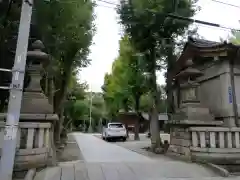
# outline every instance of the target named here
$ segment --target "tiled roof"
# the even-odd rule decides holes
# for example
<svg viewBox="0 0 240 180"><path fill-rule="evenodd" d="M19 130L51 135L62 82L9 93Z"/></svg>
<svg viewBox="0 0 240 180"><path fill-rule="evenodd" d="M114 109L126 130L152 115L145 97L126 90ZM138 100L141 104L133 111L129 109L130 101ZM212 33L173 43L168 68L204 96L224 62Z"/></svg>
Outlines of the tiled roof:
<svg viewBox="0 0 240 180"><path fill-rule="evenodd" d="M202 48L200 47L205 48L214 48L216 47L228 45L228 43L226 42L218 42L201 39L198 39L190 37L189 36L188 40L187 44L188 43L191 45L198 46L196 47Z"/></svg>
<svg viewBox="0 0 240 180"><path fill-rule="evenodd" d="M173 75L176 75L183 67L188 59L190 59L195 56L203 55L206 53L208 54L212 52L215 53L221 53L227 51L227 52L232 51L236 51L234 50L240 49L240 46L232 44L233 43L227 43L226 41L222 42L218 42L201 39L193 38L194 37L189 37L188 40L185 45L181 54L176 61L175 67L173 71L172 70Z"/></svg>

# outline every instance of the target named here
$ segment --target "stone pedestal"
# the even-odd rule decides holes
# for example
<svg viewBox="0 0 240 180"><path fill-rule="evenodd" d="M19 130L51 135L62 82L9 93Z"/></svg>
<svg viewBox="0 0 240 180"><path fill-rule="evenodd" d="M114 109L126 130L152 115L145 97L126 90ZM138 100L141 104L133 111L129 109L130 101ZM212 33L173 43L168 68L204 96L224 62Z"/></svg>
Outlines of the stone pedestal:
<svg viewBox="0 0 240 180"><path fill-rule="evenodd" d="M195 121L195 124L192 120L184 119L181 122L177 121L172 121L168 122L171 127L170 130L170 145L168 151L168 153L175 156L180 157L186 160L192 160L191 148L192 144L192 131L189 130L193 127L217 127L222 125L224 123L220 122L213 122L215 121L209 122L199 121ZM209 139L209 137L206 137L206 139Z"/></svg>
<svg viewBox="0 0 240 180"><path fill-rule="evenodd" d="M27 59L29 66L27 69L30 77L30 81L28 87L24 90L23 94L19 126L18 130L16 155L15 160L15 166L14 168L15 174L20 174L32 168L39 168L44 167L48 164L52 154L53 154L53 133L52 129L54 121L58 120L58 116L55 114L53 114L53 107L49 103L47 97L43 93L40 85L40 81L41 77L40 72L42 68L42 64L48 62L48 55L41 51L44 47L41 41L37 40L32 44L33 51L28 51L27 55ZM0 119L2 119L2 125L0 122L0 134L3 133L4 121L6 118L6 114L0 114ZM0 148L1 148L3 140L4 139L0 139Z"/></svg>
<svg viewBox="0 0 240 180"><path fill-rule="evenodd" d="M170 135L170 146L168 152L174 155L182 157L186 159L191 160L191 150L190 148L192 144L192 135L188 128L194 127L198 127L205 126L211 127L218 126L222 124L222 122L216 122L207 107L202 106L199 100L198 90L199 84L191 79L196 79L196 77L201 76L201 72L199 70L189 67L186 68L186 69L179 73L176 77L180 83L180 105L173 116L172 115L172 120L167 123L171 126ZM192 66L192 61L188 65Z"/></svg>

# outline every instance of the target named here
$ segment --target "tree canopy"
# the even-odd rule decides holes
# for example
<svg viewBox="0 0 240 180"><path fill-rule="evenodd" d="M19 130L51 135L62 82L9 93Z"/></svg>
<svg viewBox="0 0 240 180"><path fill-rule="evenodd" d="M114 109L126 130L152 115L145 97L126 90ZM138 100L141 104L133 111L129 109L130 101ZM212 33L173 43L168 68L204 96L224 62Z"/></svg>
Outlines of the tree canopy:
<svg viewBox="0 0 240 180"><path fill-rule="evenodd" d="M236 31L236 32L233 31L230 38L229 39L230 42L236 45L239 45L240 43L240 32Z"/></svg>
<svg viewBox="0 0 240 180"><path fill-rule="evenodd" d="M130 0L128 1L122 0L118 12L120 16L120 22L123 26L126 34L130 37L130 40L136 50L144 55L144 60L145 70L149 75L149 89L153 104L151 125L152 137L152 150L159 148L161 141L159 136L158 121L158 111L157 109L160 99L156 81L156 70L160 69L163 62L167 63L167 86L166 86L168 101L170 105L172 96L171 91L171 82L172 78L170 72L173 67L175 59L174 52L177 37L184 34L188 28L189 22L176 19L169 16L171 14L178 16L182 16L187 18L193 16L195 11L194 2L192 1L180 1L158 0L149 1L145 0Z"/></svg>
<svg viewBox="0 0 240 180"><path fill-rule="evenodd" d="M71 73L78 69L82 67L86 67L91 61L87 58L89 53L89 48L92 42L92 38L94 33L94 27L93 22L94 18L93 11L94 4L89 0L83 0L71 2L64 0L60 0L58 1L52 1L48 2L42 1L37 1L36 6L36 23L40 33L42 35L42 39L46 47L47 52L52 55L52 60L53 68L50 69L50 73L54 73L55 77L55 85L57 89L62 89L56 93L56 97L57 96L55 104L61 104L61 101L65 94L67 85L71 77Z"/></svg>
<svg viewBox="0 0 240 180"><path fill-rule="evenodd" d="M76 1L60 0L52 0L50 1L35 1L32 20L29 45L31 48L31 43L38 39L42 40L45 47L44 51L46 51L50 56L50 65L45 67L45 71L41 81L41 85L50 102L54 105L54 112L58 114L60 119L55 125L55 142L59 142L62 126L65 122L63 114L70 109L68 101L70 102L69 95L76 97L78 101L85 98L85 89L84 85L78 82L76 77L80 69L89 65L91 60L87 58L90 52L89 48L92 43L92 39L95 32L94 21L94 12L93 14L94 3L90 0L80 0ZM0 3L0 7L3 11L0 12L0 56L0 64L1 68L7 68L11 70L14 58L13 53L16 47L16 38L19 22L21 6L21 1L5 1ZM1 85L10 83L10 77L4 75L0 79ZM1 106L7 95L5 92L1 94Z"/></svg>
<svg viewBox="0 0 240 180"><path fill-rule="evenodd" d="M125 110L126 112L130 110L134 110L137 112L139 111L140 99L143 94L148 90L146 85L147 81L141 67L142 60L133 47L130 42L128 36L124 36L119 43L120 44L119 55L112 65L112 74L106 74L104 84L102 88L103 89L105 101L111 112L109 113L116 114L121 109Z"/></svg>

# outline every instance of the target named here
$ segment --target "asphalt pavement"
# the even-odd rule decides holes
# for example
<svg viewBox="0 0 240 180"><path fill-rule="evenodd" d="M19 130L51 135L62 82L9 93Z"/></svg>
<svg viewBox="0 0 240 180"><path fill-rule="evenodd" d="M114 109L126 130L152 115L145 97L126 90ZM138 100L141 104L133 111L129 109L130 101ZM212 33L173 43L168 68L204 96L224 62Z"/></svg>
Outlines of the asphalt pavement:
<svg viewBox="0 0 240 180"><path fill-rule="evenodd" d="M95 136L91 134L73 133L72 135L74 136L80 148L88 174L90 180L118 180L122 179L135 180L169 180L174 178L174 180L180 180L186 179L190 180L217 179L223 179L212 171L203 166L197 164L178 161L168 158L157 158L157 159L145 156L141 154L132 151L126 148L122 147L117 144L111 143L106 142Z"/></svg>
<svg viewBox="0 0 240 180"><path fill-rule="evenodd" d="M132 150L149 143L149 139L142 137L142 141L130 141L119 143L109 143L96 136L95 134L72 133L70 136L75 139L74 144L76 141L77 145L73 147L74 151L72 150L67 153L72 156L81 157L78 161L61 162L57 167L53 167L47 168L38 173L37 174L34 180L238 180L238 177L221 177L205 167L197 164L174 160L163 156L154 157L135 152L136 151ZM79 147L79 151L75 149ZM75 153L80 153L79 156Z"/></svg>

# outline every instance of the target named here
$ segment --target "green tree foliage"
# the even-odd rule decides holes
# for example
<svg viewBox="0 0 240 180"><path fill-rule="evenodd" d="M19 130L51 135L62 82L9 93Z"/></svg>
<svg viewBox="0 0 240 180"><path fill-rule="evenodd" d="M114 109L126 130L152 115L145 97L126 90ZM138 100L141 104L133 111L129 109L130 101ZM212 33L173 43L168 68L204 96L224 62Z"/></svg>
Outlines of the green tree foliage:
<svg viewBox="0 0 240 180"><path fill-rule="evenodd" d="M56 104L60 104L60 102L66 91L67 85L71 77L71 73L72 73L74 69L84 67L88 65L90 61L87 57L89 53L89 46L91 45L93 33L93 3L90 1L85 1L83 0L71 2L64 0L58 1L52 1L48 2L42 1L37 1L36 8L36 16L37 26L41 34L48 53L52 55L55 66L57 66L56 79L55 86L61 90L55 95L58 96Z"/></svg>
<svg viewBox="0 0 240 180"><path fill-rule="evenodd" d="M13 36L17 35L18 25L21 6L19 6L21 2L12 2L10 7L9 1L0 1L0 67L2 68L11 69L13 64L14 56L14 54L10 51L14 51L16 47L16 39L17 38L13 39ZM11 81L11 73L1 72L0 73L0 86L9 86L9 85ZM9 92L6 90L0 89L0 111L4 111L5 102L9 96Z"/></svg>
<svg viewBox="0 0 240 180"><path fill-rule="evenodd" d="M121 88L127 92L133 100L135 102L133 102L135 107L134 108L137 112L139 111L140 99L141 96L148 91L147 84L147 80L142 67L143 60L141 56L142 55L139 55L131 44L129 40L128 36L124 36L120 42L120 53L119 58L120 64L123 72L120 72L123 74L116 74L117 78L119 76L124 76L119 80L123 81L119 84L122 84ZM122 86L125 85L125 88Z"/></svg>
<svg viewBox="0 0 240 180"><path fill-rule="evenodd" d="M117 89L113 80L113 76L110 74L105 74L104 81L104 83L102 87L103 92L103 96L107 112L107 117L110 119L114 119L116 117L117 113L120 108L118 101L118 99L114 97L116 93L112 93L117 91Z"/></svg>
<svg viewBox="0 0 240 180"><path fill-rule="evenodd" d="M81 100L85 98L85 88L82 88L83 84L77 82L76 75L79 69L86 66L91 62L88 58L89 50L95 30L93 22L94 18L93 7L94 9L94 3L90 0L80 0L76 1L60 0L53 0L49 1L34 1L34 9L32 17L31 34L29 45L36 39L42 40L45 46L45 50L51 57L49 66L45 70L46 73L42 79L41 84L45 94L49 97L49 101L54 105L54 111L60 116L60 121L57 121L55 125L55 142L59 142L61 130L61 125L69 122L67 119L63 121L63 114L68 111L72 115L74 111L70 111L71 104L69 98L69 94L77 98L77 100ZM18 28L22 1L10 1L11 3L9 6L9 1L5 1L0 2L0 67L11 69L14 58L14 53L16 46L16 39ZM0 84L5 86L9 85L11 78L11 74L4 73L6 74L0 74ZM8 96L8 92L0 90L1 94L0 99L0 109L2 109L5 100ZM64 113L64 108L66 109Z"/></svg>
<svg viewBox="0 0 240 180"><path fill-rule="evenodd" d="M77 80L77 76L76 75L71 78L68 88L69 88L67 96L67 99L64 104L64 114L65 118L63 123L64 127L67 131L71 131L73 129L71 128L76 128L80 131L80 126L83 127L84 123L87 127L89 126L90 114L90 108L91 110L91 116L93 129L96 130L96 126L98 125L100 119L103 118L104 114L104 101L101 93L89 92L88 91L88 86L86 83L82 83Z"/></svg>
<svg viewBox="0 0 240 180"><path fill-rule="evenodd" d="M44 43L46 47L46 51L52 56L50 68L48 70L51 75L53 73L55 89L57 90L54 94L54 111L59 114L60 118L55 128L56 129L55 138L59 141L61 130L61 125L63 122L63 108L64 102L68 93L68 88L71 78L78 69L87 66L90 61L87 57L89 53L89 48L92 42L92 38L94 33L94 29L93 22L94 18L93 11L94 4L89 0L70 1L64 0L53 1L48 2L44 1L36 1L35 6L36 10L34 15L36 19L37 27Z"/></svg>
<svg viewBox="0 0 240 180"><path fill-rule="evenodd" d="M160 68L163 61L167 61L167 68L168 72L171 70L174 64L175 58L173 54L175 45L173 44L178 36L183 34L186 30L188 28L189 22L179 21L175 19L167 17L168 14L173 13L181 16L188 17L192 17L195 11L193 4L193 2L185 0L180 1L158 0L149 1L147 0L132 0L126 1L122 0L118 12L120 16L120 20L121 24L125 27L125 31L129 36L132 43L133 43L136 50L144 54L145 64L145 69L149 74L149 86L152 100L152 117L151 124L152 138L152 151L160 147L161 140L160 139L158 125L158 114L157 107L160 99L158 90L156 82L156 71ZM170 89L171 75L168 73L167 76L167 91L171 90Z"/></svg>
<svg viewBox="0 0 240 180"><path fill-rule="evenodd" d="M141 67L142 61L141 57L137 53L131 44L129 40L128 36L124 36L119 42L120 46L118 58L115 60L112 66L112 71L111 75L105 75L105 81L103 87L104 94L107 105L110 106L110 110L114 110L110 113L117 113L120 109L124 109L126 113L131 109L139 113L140 103L140 98L148 89L146 85L147 81L145 76ZM136 124L135 139L139 139L138 131L139 129L139 124L137 121Z"/></svg>
<svg viewBox="0 0 240 180"><path fill-rule="evenodd" d="M148 92L149 93L145 93L141 98L140 103L141 101L140 105L140 109L142 112L149 113L151 112L152 102L151 94ZM157 107L159 113L164 113L168 112L166 101L165 91L165 87L161 85L162 86L158 86L158 92L162 94L161 95L160 101Z"/></svg>
<svg viewBox="0 0 240 180"><path fill-rule="evenodd" d="M240 32L236 31L237 32L232 32L232 34L230 38L229 39L230 42L236 45L239 45L240 43Z"/></svg>

